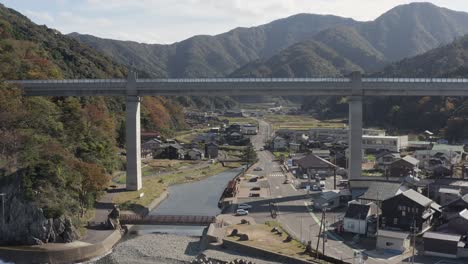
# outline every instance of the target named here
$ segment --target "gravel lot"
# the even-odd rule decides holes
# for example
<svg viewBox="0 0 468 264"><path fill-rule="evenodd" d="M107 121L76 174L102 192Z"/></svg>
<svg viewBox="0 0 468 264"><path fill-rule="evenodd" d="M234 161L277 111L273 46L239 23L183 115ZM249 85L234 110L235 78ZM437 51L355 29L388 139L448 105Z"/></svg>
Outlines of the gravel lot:
<svg viewBox="0 0 468 264"><path fill-rule="evenodd" d="M112 253L98 260L90 263L97 264L144 263L173 264L182 264L189 263L197 257L200 253L200 238L165 234L149 234L147 235L130 237L130 238L118 244L115 248ZM220 260L229 261L242 258L253 262L256 264L270 264L275 262L261 260L246 256L235 252L212 250L207 250L203 252L206 256Z"/></svg>
<svg viewBox="0 0 468 264"><path fill-rule="evenodd" d="M120 243L115 247L112 253L94 263L98 264L137 263L152 263L171 264L188 263L198 255L199 251L199 238L195 237L187 237L174 235L158 234L152 234L148 235L138 236Z"/></svg>

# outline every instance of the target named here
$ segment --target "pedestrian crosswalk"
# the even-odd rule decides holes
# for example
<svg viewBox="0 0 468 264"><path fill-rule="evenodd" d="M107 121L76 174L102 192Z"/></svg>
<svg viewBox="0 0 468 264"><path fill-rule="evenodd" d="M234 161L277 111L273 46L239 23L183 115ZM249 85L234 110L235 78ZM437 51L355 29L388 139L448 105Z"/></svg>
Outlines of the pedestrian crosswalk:
<svg viewBox="0 0 468 264"><path fill-rule="evenodd" d="M268 176L272 177L284 177L284 174L282 173L273 173Z"/></svg>

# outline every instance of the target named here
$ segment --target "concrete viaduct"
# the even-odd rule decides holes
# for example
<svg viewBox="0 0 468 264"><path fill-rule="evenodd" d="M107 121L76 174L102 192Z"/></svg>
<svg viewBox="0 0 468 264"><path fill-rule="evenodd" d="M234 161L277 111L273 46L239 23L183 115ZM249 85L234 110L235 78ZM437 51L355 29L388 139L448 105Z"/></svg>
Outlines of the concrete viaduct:
<svg viewBox="0 0 468 264"><path fill-rule="evenodd" d="M360 178L362 173L361 166L362 132L362 101L364 96L468 96L468 79L416 78L362 78L360 73L355 73L349 78L220 78L198 79L138 79L135 73L131 72L127 79L100 79L48 80L9 81L9 83L17 84L23 89L26 96L126 96L126 130L127 180L126 185L128 190L139 190L142 186L141 160L140 149L140 101L142 96L223 96L246 95L270 95L283 96L292 95L315 96L347 96L349 100L349 141L350 152L349 179Z"/></svg>

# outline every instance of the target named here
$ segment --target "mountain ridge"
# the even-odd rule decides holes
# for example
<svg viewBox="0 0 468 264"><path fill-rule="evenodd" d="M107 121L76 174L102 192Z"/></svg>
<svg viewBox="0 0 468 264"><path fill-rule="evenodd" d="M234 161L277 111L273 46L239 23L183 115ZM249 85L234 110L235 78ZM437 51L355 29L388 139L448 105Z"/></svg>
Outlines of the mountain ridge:
<svg viewBox="0 0 468 264"><path fill-rule="evenodd" d="M72 34L71 36L103 52L120 63L134 66L147 72L149 77L169 77L173 78L192 77L224 77L231 74L250 63L267 60L284 50L304 41L314 40L326 45L364 70L380 70L386 64L419 54L450 42L456 38L468 33L468 13L455 11L428 3L412 3L394 7L373 21L363 22L331 15L319 15L302 13L261 25L247 28L241 27L213 36L201 35L168 45L154 44L140 44L133 42L105 40L89 35Z"/></svg>

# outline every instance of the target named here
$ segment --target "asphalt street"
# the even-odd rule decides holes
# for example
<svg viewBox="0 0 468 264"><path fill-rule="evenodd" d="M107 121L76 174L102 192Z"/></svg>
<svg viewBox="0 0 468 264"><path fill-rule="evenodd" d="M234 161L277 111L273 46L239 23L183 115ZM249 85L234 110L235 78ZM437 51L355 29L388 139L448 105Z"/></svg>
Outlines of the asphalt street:
<svg viewBox="0 0 468 264"><path fill-rule="evenodd" d="M298 188L300 180L294 179L290 173L283 173L278 162L274 162L274 156L268 151L257 151L259 160L255 167L261 167L263 171L257 171L251 170L249 173L260 176L266 176L268 180L270 189L270 197L263 200L253 200L249 203L253 205L250 215L255 218L257 222L261 222L272 220L269 204L271 202L275 203L278 211L278 216L275 220L279 221L288 232L298 239L304 241L311 241L314 248L317 246L318 235L320 227L321 212L315 212L311 210L310 204L313 194L308 194L306 190ZM325 249L325 253L339 259L354 263L354 252L364 250L364 248L357 247L349 243L345 243L341 237L331 232L326 231L327 239ZM259 120L259 133L252 138L253 145L257 150L264 146L265 139L272 134L271 126L263 120ZM333 223L345 216L343 210L336 212L327 212L326 223L327 228ZM397 256L383 260L370 257L365 263L400 263L402 258ZM326 181L326 189L333 189L333 177L329 177ZM319 250L322 251L322 240L320 240ZM286 178L290 179L291 183L284 183Z"/></svg>

